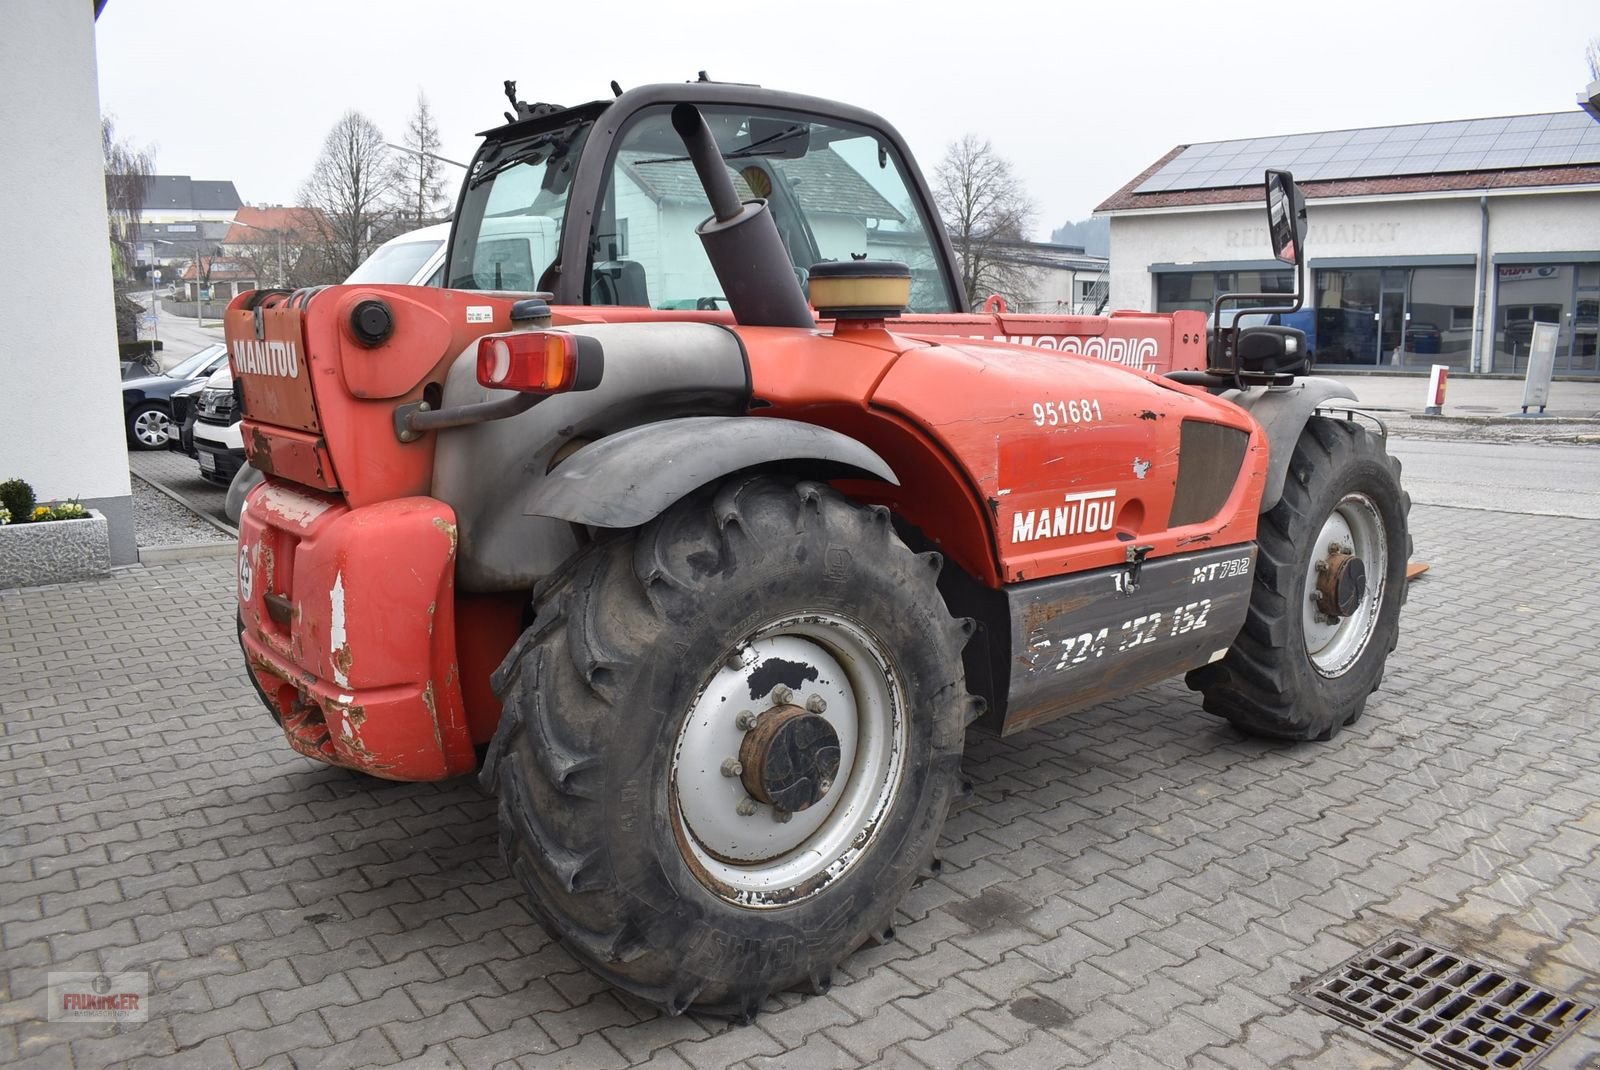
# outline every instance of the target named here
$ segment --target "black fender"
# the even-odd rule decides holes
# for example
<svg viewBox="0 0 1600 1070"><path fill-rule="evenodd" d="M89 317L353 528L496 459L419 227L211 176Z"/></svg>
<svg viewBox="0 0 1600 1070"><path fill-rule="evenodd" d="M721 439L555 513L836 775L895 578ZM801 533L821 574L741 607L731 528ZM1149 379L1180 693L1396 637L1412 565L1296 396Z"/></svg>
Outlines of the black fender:
<svg viewBox="0 0 1600 1070"><path fill-rule="evenodd" d="M1269 442L1269 463L1260 510L1264 514L1274 507L1280 499L1294 447L1311 416L1330 401L1340 399L1356 402L1356 395L1352 389L1338 380L1322 378L1299 379L1287 386L1260 387L1225 393L1223 397L1246 409L1263 427Z"/></svg>
<svg viewBox="0 0 1600 1070"><path fill-rule="evenodd" d="M600 439L574 452L537 486L524 511L529 515L545 516L599 528L625 529L641 526L690 493L736 471L779 465L798 467L823 478L864 477L899 484L890 466L875 452L854 438L832 430L790 420L741 416L681 417L640 425Z"/></svg>

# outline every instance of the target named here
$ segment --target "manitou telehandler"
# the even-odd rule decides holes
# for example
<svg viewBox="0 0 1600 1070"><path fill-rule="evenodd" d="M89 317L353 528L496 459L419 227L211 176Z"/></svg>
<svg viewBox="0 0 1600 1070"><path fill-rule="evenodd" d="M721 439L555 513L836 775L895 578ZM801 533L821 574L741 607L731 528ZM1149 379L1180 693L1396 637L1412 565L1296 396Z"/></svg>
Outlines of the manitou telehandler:
<svg viewBox="0 0 1600 1070"><path fill-rule="evenodd" d="M225 319L251 461L266 474L239 523L238 614L248 672L296 751L377 777L423 781L477 772L498 799L503 852L546 926L609 982L668 1008L751 1017L770 992L801 984L824 990L836 965L864 940L886 938L895 904L929 865L953 795L968 727L1009 735L1178 674L1240 730L1287 739L1326 739L1359 717L1395 643L1410 543L1398 466L1341 383L1310 377L1302 334L1240 317L1301 306L1303 201L1288 173L1267 172L1264 197L1275 255L1295 268L1294 294L1227 294L1204 313L1037 316L965 309L951 244L901 136L874 113L816 98L704 81L639 88L574 108L520 104L477 150L455 212L444 289L366 284L243 294Z"/></svg>

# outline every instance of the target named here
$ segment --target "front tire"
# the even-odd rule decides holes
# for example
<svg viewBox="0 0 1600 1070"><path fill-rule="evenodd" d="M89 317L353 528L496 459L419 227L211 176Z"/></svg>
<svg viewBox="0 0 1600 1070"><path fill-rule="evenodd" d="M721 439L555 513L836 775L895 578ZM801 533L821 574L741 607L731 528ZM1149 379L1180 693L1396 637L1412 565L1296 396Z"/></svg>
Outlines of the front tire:
<svg viewBox="0 0 1600 1070"><path fill-rule="evenodd" d="M1280 501L1260 519L1255 579L1245 625L1223 660L1188 673L1186 683L1203 694L1203 708L1251 734L1290 740L1326 740L1361 716L1368 696L1381 683L1386 659L1397 643L1400 609L1406 598L1406 569L1412 546L1408 528L1410 500L1400 485L1400 463L1388 455L1381 441L1353 422L1312 416L1296 444Z"/></svg>
<svg viewBox="0 0 1600 1070"><path fill-rule="evenodd" d="M929 863L954 791L965 728L979 704L965 692L961 654L968 632L950 616L936 587L940 555L912 553L892 531L886 510L859 507L822 484L741 477L680 503L642 529L602 540L581 553L536 599L536 618L493 677L505 711L486 758L482 781L499 794L502 851L548 928L608 982L677 1013L690 1009L750 1019L769 993L802 984L825 991L837 963L867 938L887 935L892 909Z"/></svg>

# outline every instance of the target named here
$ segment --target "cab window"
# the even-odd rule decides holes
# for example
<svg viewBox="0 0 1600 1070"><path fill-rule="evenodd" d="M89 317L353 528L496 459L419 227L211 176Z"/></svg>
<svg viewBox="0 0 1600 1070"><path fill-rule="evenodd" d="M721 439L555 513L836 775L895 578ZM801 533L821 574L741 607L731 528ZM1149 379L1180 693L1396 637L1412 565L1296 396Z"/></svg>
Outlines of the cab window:
<svg viewBox="0 0 1600 1070"><path fill-rule="evenodd" d="M904 178L900 161L889 144L872 131L786 112L708 107L702 109L741 199L765 199L789 254L790 266L804 286L812 266L821 261L867 257L905 262L913 271L912 312L955 312L922 209ZM589 300L592 304L634 305L664 309L726 308L726 301L694 228L710 215L710 207L682 143L670 124L670 108L663 106L634 115L620 137L607 173L590 241Z"/></svg>

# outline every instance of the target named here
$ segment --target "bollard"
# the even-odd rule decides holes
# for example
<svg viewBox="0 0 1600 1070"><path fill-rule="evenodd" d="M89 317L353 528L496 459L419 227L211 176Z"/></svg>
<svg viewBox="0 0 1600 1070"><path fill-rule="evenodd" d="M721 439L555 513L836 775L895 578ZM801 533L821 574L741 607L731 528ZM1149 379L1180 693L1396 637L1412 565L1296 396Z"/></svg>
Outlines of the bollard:
<svg viewBox="0 0 1600 1070"><path fill-rule="evenodd" d="M1424 411L1424 415L1441 415L1444 403L1448 376L1448 367L1444 365L1434 364L1431 369L1428 387L1428 400Z"/></svg>

